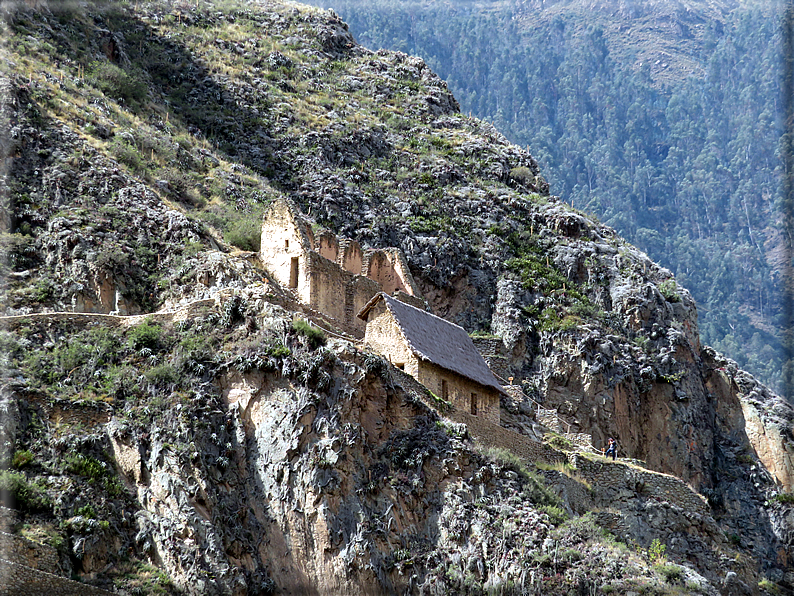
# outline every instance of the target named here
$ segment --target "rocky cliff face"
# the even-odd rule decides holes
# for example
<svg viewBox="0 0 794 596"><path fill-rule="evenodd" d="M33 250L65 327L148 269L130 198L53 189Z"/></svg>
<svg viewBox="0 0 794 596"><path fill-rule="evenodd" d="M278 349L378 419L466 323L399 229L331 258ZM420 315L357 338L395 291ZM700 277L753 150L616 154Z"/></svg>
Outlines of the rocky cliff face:
<svg viewBox="0 0 794 596"><path fill-rule="evenodd" d="M597 222L552 197L530 153L509 143L490 125L461 115L454 97L420 59L359 48L334 13L267 2L225 6L184 4L98 5L7 9L9 66L2 83L4 173L2 238L5 326L2 334L4 485L24 519L8 528L60 548L63 569L126 593L254 594L261 593L567 593L571 590L758 593L761 580L791 586L791 407L699 341L695 303L670 274ZM533 461L475 447L466 428L443 418L436 403L379 359L342 340L328 341L290 320L301 307L261 269L254 256L263 206L279 194L291 197L316 224L369 246L400 246L434 311L471 331L499 336L502 368L524 391L503 403L503 421L530 437L543 438L534 413L539 401L600 448L611 435L634 463L608 464L573 458L577 473L559 452L532 475ZM183 315L163 314L147 319L52 315L57 311L127 315L191 305ZM604 478L624 486L611 490L592 482ZM662 544L673 562L661 561Z"/></svg>

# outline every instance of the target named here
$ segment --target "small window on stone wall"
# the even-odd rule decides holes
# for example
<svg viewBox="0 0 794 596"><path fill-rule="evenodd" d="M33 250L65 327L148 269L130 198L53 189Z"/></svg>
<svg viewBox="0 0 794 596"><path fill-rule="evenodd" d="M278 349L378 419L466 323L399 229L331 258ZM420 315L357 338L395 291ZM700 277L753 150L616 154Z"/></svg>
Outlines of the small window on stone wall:
<svg viewBox="0 0 794 596"><path fill-rule="evenodd" d="M287 250L289 250L289 239L285 239L284 245L284 249Z"/></svg>
<svg viewBox="0 0 794 596"><path fill-rule="evenodd" d="M405 364L403 363L396 363L395 366L400 370L404 371L405 369Z"/></svg>
<svg viewBox="0 0 794 596"><path fill-rule="evenodd" d="M478 413L478 395L475 393L471 393L471 397L470 410L471 414L476 416Z"/></svg>
<svg viewBox="0 0 794 596"><path fill-rule="evenodd" d="M448 385L447 381L442 379L441 382L441 398L446 401L448 398L449 391L448 390Z"/></svg>

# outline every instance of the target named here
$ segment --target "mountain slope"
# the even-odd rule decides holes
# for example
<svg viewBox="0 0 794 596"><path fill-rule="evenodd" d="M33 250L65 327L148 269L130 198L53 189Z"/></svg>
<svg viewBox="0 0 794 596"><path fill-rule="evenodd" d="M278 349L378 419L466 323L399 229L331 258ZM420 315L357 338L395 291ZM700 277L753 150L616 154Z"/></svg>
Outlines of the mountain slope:
<svg viewBox="0 0 794 596"><path fill-rule="evenodd" d="M464 111L493 122L513 143L531 147L555 193L577 207L594 214L676 274L698 301L704 340L732 357L781 393L786 382L779 330L784 327L780 308L779 155L780 56L779 3L694 2L496 2L492 3L382 2L338 1L332 5L349 21L357 40L372 48L384 47L420 55L449 83Z"/></svg>
<svg viewBox="0 0 794 596"><path fill-rule="evenodd" d="M566 594L569 590L674 593L759 592L759 581L789 583L792 409L736 365L700 345L694 301L670 273L603 226L552 197L534 159L488 124L463 115L445 84L418 58L359 47L335 15L281 3L188 4L93 4L56 9L19 7L6 13L7 69L3 83L4 171L2 421L4 503L17 509L18 522L8 529L59 548L62 570L124 593L256 594L273 592L362 593L420 592ZM480 334L490 330L503 369L524 392L502 403L505 428L467 427L388 363L344 340L326 340L292 320L309 314L262 269L255 252L263 207L282 194L295 201L314 224L373 247L400 246L434 312ZM629 460L613 464L594 454L571 456L538 443L537 400L599 446L615 435ZM495 446L533 444L533 458L475 446L472 435Z"/></svg>

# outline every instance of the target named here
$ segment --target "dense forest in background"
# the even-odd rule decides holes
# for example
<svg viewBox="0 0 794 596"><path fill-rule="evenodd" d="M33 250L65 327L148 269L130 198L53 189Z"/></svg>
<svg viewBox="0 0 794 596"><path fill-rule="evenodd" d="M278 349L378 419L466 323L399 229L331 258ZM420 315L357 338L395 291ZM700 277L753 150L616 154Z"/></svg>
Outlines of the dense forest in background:
<svg viewBox="0 0 794 596"><path fill-rule="evenodd" d="M614 59L608 32L585 12L559 10L547 19L526 3L514 0L487 4L380 0L326 0L314 4L337 11L349 25L358 42L370 48L390 48L423 57L450 86L464 111L493 122L511 141L531 148L555 194L578 209L593 213L670 270L697 299L703 341L729 356L780 393L792 363L784 363L779 331L782 327L780 264L783 254L779 233L780 61L780 24L774 10L746 6L726 13L724 22L686 14L700 32L695 45L691 28L684 24L673 28L688 44L687 59L701 66L697 74L670 80L651 75L667 64L630 62Z"/></svg>

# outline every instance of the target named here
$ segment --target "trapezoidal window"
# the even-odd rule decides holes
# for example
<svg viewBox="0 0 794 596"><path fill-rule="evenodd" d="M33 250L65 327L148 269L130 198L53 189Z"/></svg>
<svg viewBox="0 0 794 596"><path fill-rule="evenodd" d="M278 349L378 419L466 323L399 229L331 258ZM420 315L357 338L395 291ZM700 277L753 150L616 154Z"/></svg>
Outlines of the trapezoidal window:
<svg viewBox="0 0 794 596"><path fill-rule="evenodd" d="M471 414L476 416L478 413L478 395L475 393L471 393L470 404L470 410Z"/></svg>
<svg viewBox="0 0 794 596"><path fill-rule="evenodd" d="M294 289L298 287L299 260L298 257L292 257L291 260L290 278L289 285L290 288Z"/></svg>
<svg viewBox="0 0 794 596"><path fill-rule="evenodd" d="M289 239L285 239L284 243L284 247L285 251L289 250Z"/></svg>
<svg viewBox="0 0 794 596"><path fill-rule="evenodd" d="M441 382L441 397L444 401L448 400L449 394L448 384L447 380L442 379Z"/></svg>

